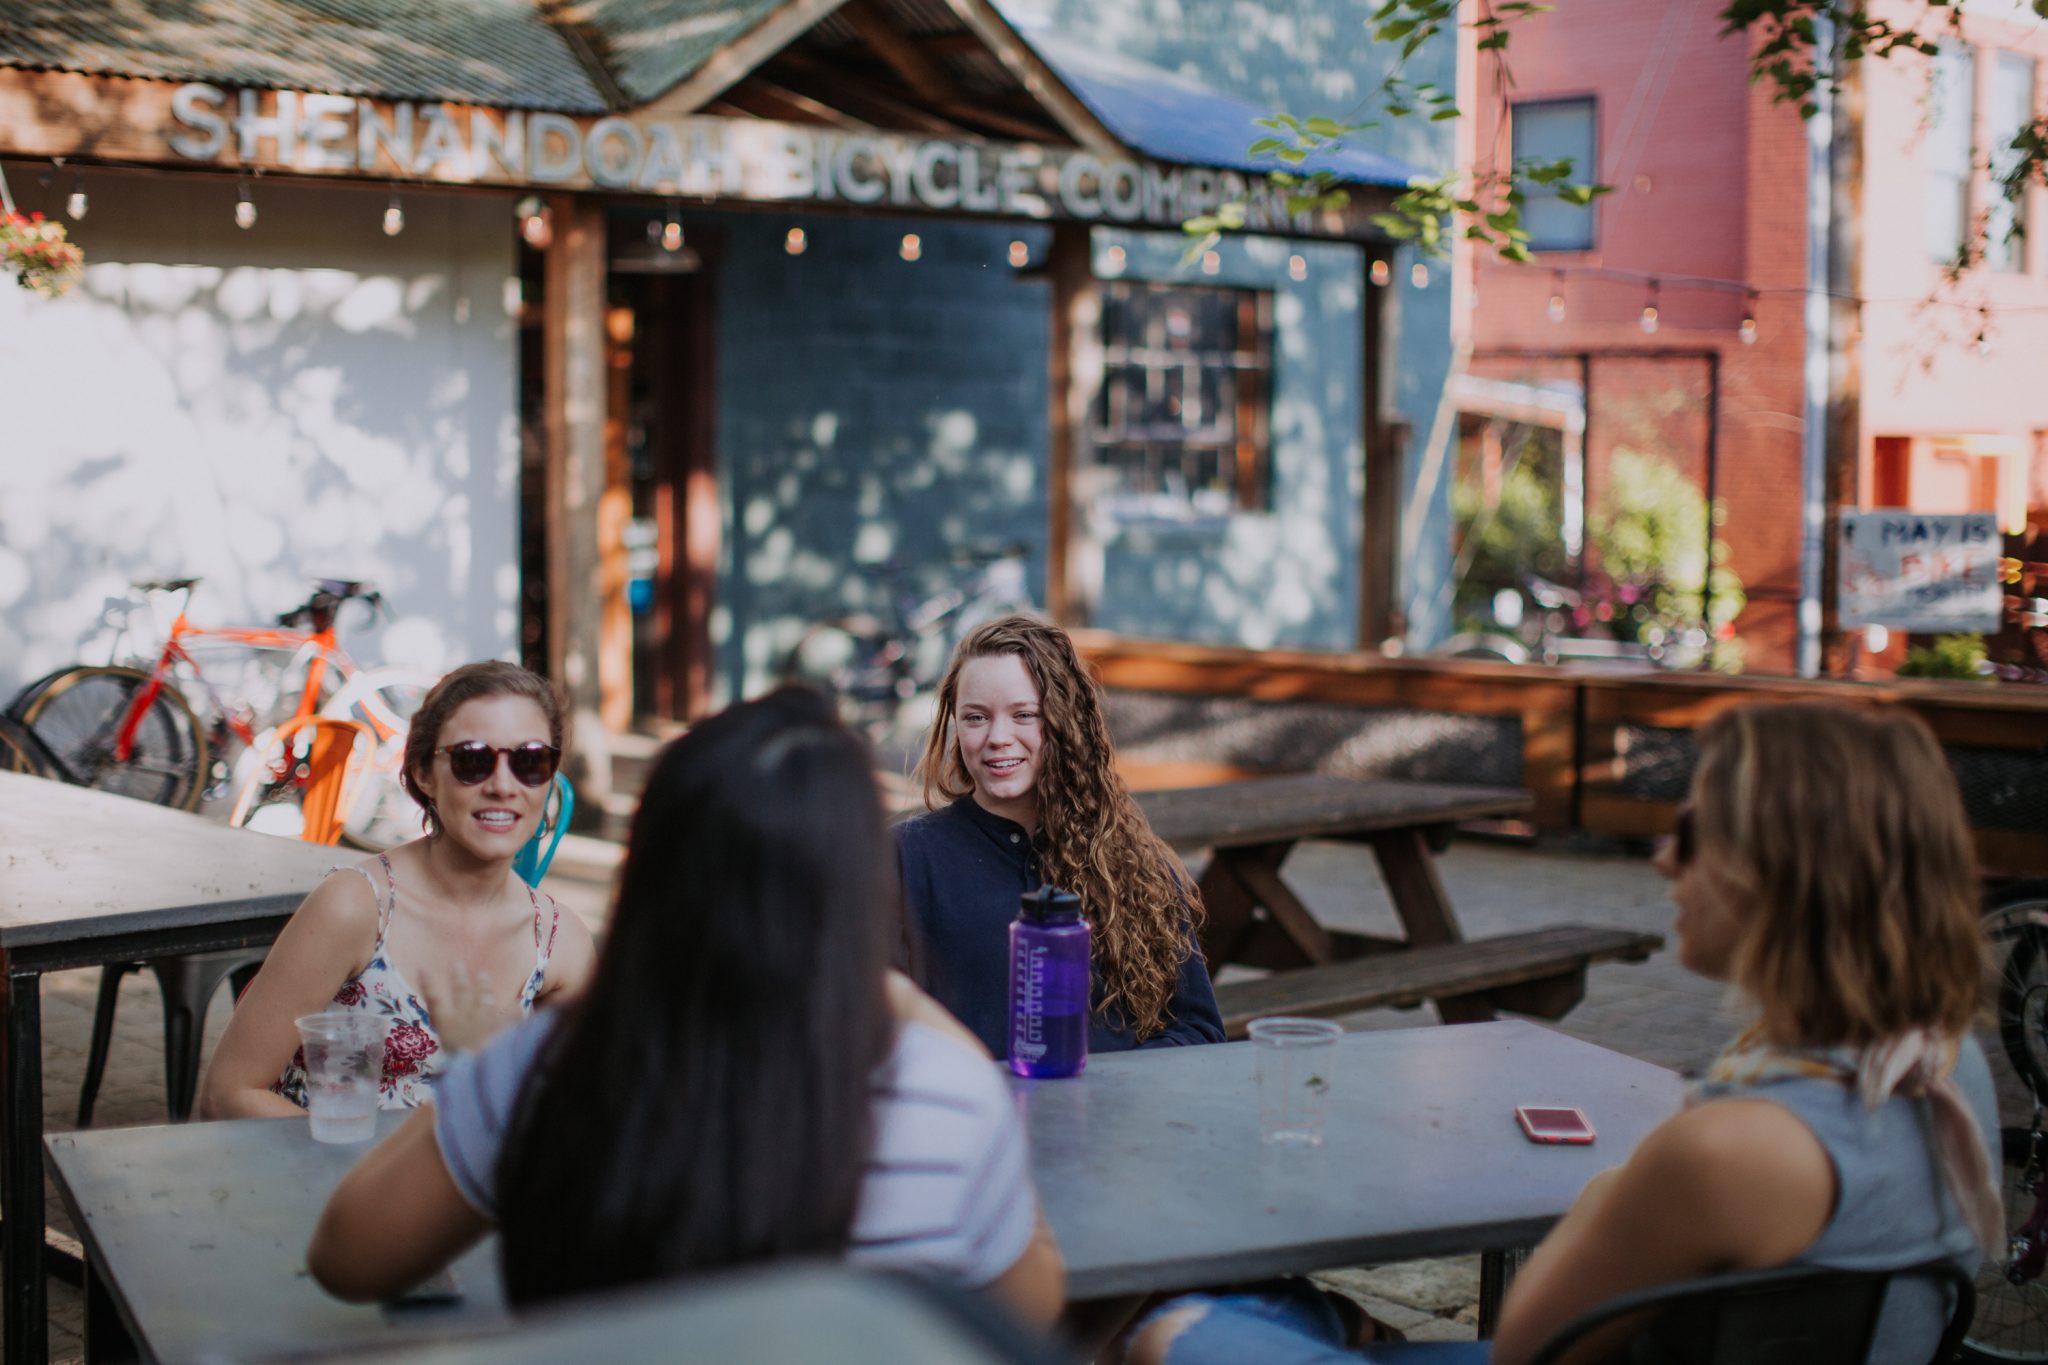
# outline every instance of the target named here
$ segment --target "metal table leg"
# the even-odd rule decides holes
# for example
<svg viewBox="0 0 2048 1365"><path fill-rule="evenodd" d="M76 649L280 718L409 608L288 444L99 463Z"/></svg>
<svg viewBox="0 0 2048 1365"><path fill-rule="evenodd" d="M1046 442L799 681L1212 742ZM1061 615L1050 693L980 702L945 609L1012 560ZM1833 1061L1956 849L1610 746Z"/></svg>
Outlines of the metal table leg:
<svg viewBox="0 0 2048 1365"><path fill-rule="evenodd" d="M40 1034L39 973L17 971L10 963L0 981L4 994L5 1029L0 1029L0 1126L0 1236L0 1279L4 1279L4 1337L6 1361L27 1365L47 1359L47 1306L43 1264L45 1209L40 1142L43 1121Z"/></svg>
<svg viewBox="0 0 2048 1365"><path fill-rule="evenodd" d="M1515 1275L1527 1257L1527 1249L1487 1250L1481 1254L1477 1335L1482 1340L1491 1339L1495 1332L1502 1303Z"/></svg>

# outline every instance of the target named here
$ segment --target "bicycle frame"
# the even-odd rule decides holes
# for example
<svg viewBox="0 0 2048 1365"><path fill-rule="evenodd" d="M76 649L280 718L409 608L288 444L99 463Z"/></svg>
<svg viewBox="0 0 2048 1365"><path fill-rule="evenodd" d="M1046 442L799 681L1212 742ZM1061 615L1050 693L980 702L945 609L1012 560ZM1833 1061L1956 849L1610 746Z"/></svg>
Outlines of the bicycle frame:
<svg viewBox="0 0 2048 1365"><path fill-rule="evenodd" d="M245 745L255 744L257 732L228 706L205 678L203 667L186 647L186 640L205 640L240 644L255 649L293 652L287 670L305 659L305 677L291 720L304 722L317 714L320 686L331 663L346 680L359 668L339 645L333 623L315 632L280 627L258 628L218 628L193 625L181 604L145 686L136 691L115 735L114 757L126 763L133 755L135 739L143 719L179 663L184 664L205 688L217 714ZM394 732L374 715L369 719L380 743Z"/></svg>

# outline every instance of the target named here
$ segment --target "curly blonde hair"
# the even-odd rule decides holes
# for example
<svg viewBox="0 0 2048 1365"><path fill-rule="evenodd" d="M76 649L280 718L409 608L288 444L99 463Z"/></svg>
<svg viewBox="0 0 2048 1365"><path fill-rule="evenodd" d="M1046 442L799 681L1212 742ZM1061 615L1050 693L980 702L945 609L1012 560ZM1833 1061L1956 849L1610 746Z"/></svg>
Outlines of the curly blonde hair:
<svg viewBox="0 0 2048 1365"><path fill-rule="evenodd" d="M1076 893L1093 928L1093 956L1103 989L1099 1010L1103 1017L1122 1021L1141 1041L1164 1031L1179 973L1191 954L1203 913L1200 895L1179 859L1152 831L1116 768L1099 686L1082 664L1069 635L1054 624L1015 614L984 623L962 640L939 688L938 706L918 767L926 806L933 809L974 791L957 739L956 708L960 674L970 660L1007 655L1020 657L1040 696L1042 744L1035 794L1044 841L1040 870L1045 881Z"/></svg>

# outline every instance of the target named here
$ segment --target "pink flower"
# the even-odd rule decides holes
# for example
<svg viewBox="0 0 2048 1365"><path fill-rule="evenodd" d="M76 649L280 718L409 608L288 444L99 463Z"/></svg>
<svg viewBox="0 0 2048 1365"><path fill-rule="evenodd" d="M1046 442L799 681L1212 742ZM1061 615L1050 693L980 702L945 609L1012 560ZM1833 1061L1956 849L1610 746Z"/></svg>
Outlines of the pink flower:
<svg viewBox="0 0 2048 1365"><path fill-rule="evenodd" d="M400 1021L393 1024L386 1042L384 1070L386 1077L397 1077L415 1074L423 1061L439 1050L436 1041L426 1029L411 1021Z"/></svg>
<svg viewBox="0 0 2048 1365"><path fill-rule="evenodd" d="M360 980L349 980L337 991L333 998L333 1003L346 1007L352 1007L362 1004L367 997L367 990Z"/></svg>

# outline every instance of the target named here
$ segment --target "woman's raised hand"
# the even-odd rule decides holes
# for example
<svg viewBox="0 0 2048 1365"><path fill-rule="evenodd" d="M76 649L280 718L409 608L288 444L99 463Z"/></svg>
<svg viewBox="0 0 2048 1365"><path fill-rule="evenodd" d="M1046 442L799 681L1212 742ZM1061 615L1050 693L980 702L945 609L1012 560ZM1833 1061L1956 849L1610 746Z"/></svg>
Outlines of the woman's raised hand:
<svg viewBox="0 0 2048 1365"><path fill-rule="evenodd" d="M419 972L419 990L442 1048L450 1053L474 1051L511 1022L511 1016L500 1006L489 972L471 972L467 964L458 960L444 970L424 967Z"/></svg>

